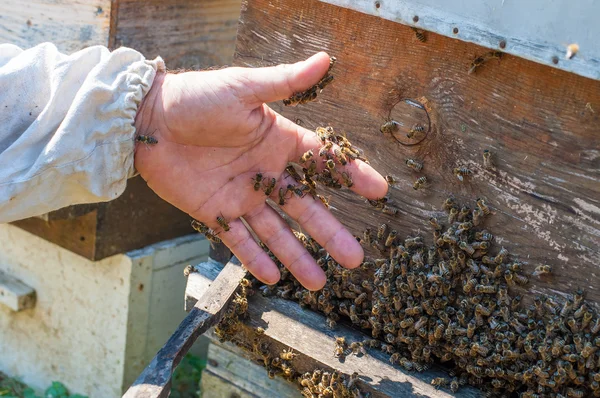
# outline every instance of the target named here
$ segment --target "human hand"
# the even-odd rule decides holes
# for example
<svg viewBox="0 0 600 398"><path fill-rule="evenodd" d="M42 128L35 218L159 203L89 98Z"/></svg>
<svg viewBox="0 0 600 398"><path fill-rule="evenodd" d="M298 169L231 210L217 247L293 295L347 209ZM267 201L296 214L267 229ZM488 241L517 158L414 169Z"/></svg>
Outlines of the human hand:
<svg viewBox="0 0 600 398"><path fill-rule="evenodd" d="M162 198L220 233L219 236L252 274L269 285L279 281L279 269L254 240L240 219L242 217L262 241L306 288L316 291L324 286L326 279L323 271L295 237L285 221L266 202L266 197L262 190L254 191L252 178L260 171L266 180L276 178L278 183L271 197L277 202L279 186L287 187L291 179L284 171L289 162L296 162L309 148L318 153L321 143L316 134L299 126L274 111L264 103L285 99L312 86L325 74L329 66L329 55L319 52L307 60L294 64L263 68L228 68L219 70L157 75L153 86L139 109L135 124L138 135L153 135L159 143L145 148L143 143L138 143L135 156L135 167L153 190ZM356 240L319 200L307 195L301 198L292 195L281 208L346 268L354 268L360 265L364 256L362 248ZM370 199L382 198L387 192L387 183L375 170L359 159L339 168L351 173L354 183L351 190ZM230 231L223 231L215 219L220 215L229 221Z"/></svg>

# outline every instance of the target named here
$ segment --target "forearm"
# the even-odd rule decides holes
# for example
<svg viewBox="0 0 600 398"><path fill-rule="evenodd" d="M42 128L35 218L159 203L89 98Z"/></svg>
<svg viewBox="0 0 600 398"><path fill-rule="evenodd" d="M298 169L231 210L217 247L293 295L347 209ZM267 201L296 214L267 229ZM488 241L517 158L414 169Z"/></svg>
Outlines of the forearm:
<svg viewBox="0 0 600 398"><path fill-rule="evenodd" d="M13 46L0 45L0 222L7 222L45 213L68 205L113 200L124 191L127 178L134 174L133 160L135 127L134 121L139 106L152 84L157 70L165 70L162 60L146 61L140 53L125 48L110 52L105 47L91 47L71 55L62 54L52 45L44 44L23 52Z"/></svg>

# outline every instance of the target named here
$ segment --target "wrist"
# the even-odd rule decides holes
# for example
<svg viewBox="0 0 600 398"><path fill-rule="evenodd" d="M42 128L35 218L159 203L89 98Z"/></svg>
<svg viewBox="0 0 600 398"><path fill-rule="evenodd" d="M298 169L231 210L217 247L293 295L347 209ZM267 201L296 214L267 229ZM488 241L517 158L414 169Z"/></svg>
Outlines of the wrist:
<svg viewBox="0 0 600 398"><path fill-rule="evenodd" d="M157 119L156 114L161 110L161 106L160 106L164 81L167 74L167 72L157 71L152 86L140 104L134 122L135 132L136 136L141 135L147 135L152 134L152 129Z"/></svg>

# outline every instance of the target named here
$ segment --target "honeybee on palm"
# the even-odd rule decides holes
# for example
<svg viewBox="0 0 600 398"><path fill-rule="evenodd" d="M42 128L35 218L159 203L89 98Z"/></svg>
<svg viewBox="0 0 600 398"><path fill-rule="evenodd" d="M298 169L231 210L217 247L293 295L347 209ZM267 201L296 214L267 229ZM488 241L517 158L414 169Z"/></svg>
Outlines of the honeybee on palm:
<svg viewBox="0 0 600 398"><path fill-rule="evenodd" d="M261 186L261 182L263 181L263 174L259 172L252 178L254 190L257 191L259 190Z"/></svg>
<svg viewBox="0 0 600 398"><path fill-rule="evenodd" d="M230 229L229 223L228 222L224 217L222 214L219 216L217 216L217 222L225 232L228 232Z"/></svg>
<svg viewBox="0 0 600 398"><path fill-rule="evenodd" d="M312 150L308 150L301 156L299 164L300 163L305 163L309 161L313 156L313 152Z"/></svg>
<svg viewBox="0 0 600 398"><path fill-rule="evenodd" d="M264 192L266 196L270 196L275 188L277 181L275 178L272 178L272 179L268 181L264 181L265 183L263 186Z"/></svg>
<svg viewBox="0 0 600 398"><path fill-rule="evenodd" d="M350 173L345 171L341 173L341 177L344 184L345 185L349 188L353 186L353 181Z"/></svg>

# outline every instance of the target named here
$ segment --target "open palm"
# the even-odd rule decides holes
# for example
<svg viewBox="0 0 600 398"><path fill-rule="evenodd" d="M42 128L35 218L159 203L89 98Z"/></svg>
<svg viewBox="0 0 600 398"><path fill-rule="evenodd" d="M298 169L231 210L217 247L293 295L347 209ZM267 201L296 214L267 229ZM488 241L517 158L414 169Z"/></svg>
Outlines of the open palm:
<svg viewBox="0 0 600 398"><path fill-rule="evenodd" d="M243 217L257 235L304 286L314 290L322 288L325 282L325 274L296 238L283 219L266 202L266 197L262 190L254 191L252 179L259 171L267 179L276 178L278 183L271 196L276 202L280 185L286 187L292 180L284 171L289 162L296 162L309 148L318 153L321 142L314 133L296 125L272 110L265 103L286 98L315 84L325 73L329 65L329 55L320 53L302 62L268 68L229 68L220 70L159 75L139 111L136 123L138 134L152 135L159 143L145 149L143 144L138 144L134 165L151 188L164 199L219 232L219 237L258 279L271 284L279 280L279 271L267 254L256 243L239 218ZM363 261L363 251L359 244L320 201L308 195L301 197L289 197L282 209L294 219L343 266L353 269ZM353 191L373 200L384 196L388 190L385 180L369 166L359 160L344 166L354 179ZM229 220L230 230L224 232L217 222L217 215Z"/></svg>

